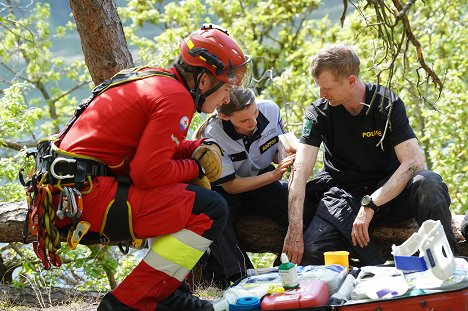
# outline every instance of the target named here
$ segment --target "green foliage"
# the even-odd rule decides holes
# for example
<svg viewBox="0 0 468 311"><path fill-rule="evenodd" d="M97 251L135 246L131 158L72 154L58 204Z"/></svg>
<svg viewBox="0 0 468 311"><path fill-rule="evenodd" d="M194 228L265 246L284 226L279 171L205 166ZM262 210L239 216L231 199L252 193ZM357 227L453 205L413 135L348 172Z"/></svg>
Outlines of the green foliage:
<svg viewBox="0 0 468 311"><path fill-rule="evenodd" d="M37 108L27 106L22 91L25 91L32 86L29 84L15 82L8 88L3 91L3 95L0 99L0 142L5 143L5 140L10 137L16 135L20 137L23 135L31 135L33 132L33 128L34 122L38 120L41 116L41 110Z"/></svg>
<svg viewBox="0 0 468 311"><path fill-rule="evenodd" d="M34 288L55 287L72 288L82 290L97 290L106 291L110 289L107 275L116 275L116 282L121 282L126 275L131 271L138 261L139 251L132 250L128 255L122 255L117 247L103 246L87 246L79 245L76 250L70 250L67 246L62 247L59 253L63 263L61 267L48 270L42 270L36 256L30 247L21 247L21 257L15 252L13 247L8 248L2 252L2 257L11 263L14 259L22 261L22 265L16 269L15 273L18 277L14 279L13 285L19 287L29 286ZM14 243L15 247L20 247L19 243Z"/></svg>
<svg viewBox="0 0 468 311"><path fill-rule="evenodd" d="M355 46L365 70L361 72L364 80L372 80L380 73L381 84L389 84L405 103L410 122L419 139L419 143L425 154L428 168L440 174L448 185L452 203L451 208L453 212L460 214L468 210L466 195L468 191L468 183L461 181L466 178L468 157L465 145L468 129L465 122L468 112L466 104L467 96L467 76L468 61L464 56L468 42L466 27L466 12L458 9L464 5L459 1L446 2L432 1L412 8L408 13L408 17L411 22L412 31L421 43L423 56L426 62L443 80L444 86L441 93L420 67L415 49L410 43L406 49L407 60L400 57L396 59L392 79L389 83L390 64L389 55L382 38L375 27L368 26L376 23L375 16L370 8L361 12L368 17L367 24L357 12L349 16L347 26L337 34L337 41L347 41ZM402 35L401 29L396 29L392 35L400 42Z"/></svg>
<svg viewBox="0 0 468 311"><path fill-rule="evenodd" d="M356 1L361 12L348 13L343 29L326 18L311 21L310 16L320 2L316 0L270 1L249 0L228 2L219 0L195 1L150 1L128 0L126 6L118 8L128 42L138 55L135 63L168 66L176 57L180 41L190 32L205 22L213 22L227 28L254 61L255 89L258 97L271 99L278 103L288 130L300 135L304 108L319 96L309 73L309 58L327 43L343 41L353 45L362 59L362 79L387 84L392 73L391 86L406 104L411 123L419 138L419 142L425 153L429 168L441 174L448 185L452 201L452 212L462 213L468 210L466 176L468 172L466 141L468 135L467 118L467 67L466 50L468 37L466 32L467 16L464 1L416 1L407 13L413 32L420 42L426 62L443 79L444 87L441 94L420 67L414 47L410 44L401 46L408 58L398 57L392 65L389 51L377 27L375 11L372 6L364 7L369 1ZM26 146L32 147L37 139L56 133L70 117L81 98L75 98L74 87L87 86L88 77L82 59L71 62L52 53L54 47L52 38L61 39L76 26L72 23L52 29L50 25L50 12L48 3L37 2L24 17L12 11L0 17L1 31L0 63L2 74L0 97L0 201L16 201L22 198L22 189L16 180L17 170L23 165ZM67 285L85 289L107 289L107 274L114 274L119 282L137 263L138 252L123 258L113 248L103 247L87 248L81 246L77 252L63 247L60 252L65 263L62 269L42 271L30 247L21 247L22 256L11 248L2 251L2 258L9 262L22 262L16 282L18 286L34 286ZM275 255L249 254L257 268L271 265ZM399 23L393 34L395 41L401 41L403 28ZM205 117L196 114L193 120L191 130L197 127ZM151 36L141 36L142 30L151 31Z"/></svg>
<svg viewBox="0 0 468 311"><path fill-rule="evenodd" d="M249 257L251 260L254 267L255 268L264 268L273 266L275 260L277 256L275 254L269 253L248 253Z"/></svg>
<svg viewBox="0 0 468 311"><path fill-rule="evenodd" d="M52 54L53 45L52 36L62 37L70 30L75 31L74 26L60 27L54 32L50 25L50 9L48 3L35 2L27 8L31 11L12 10L0 19L2 28L0 54L0 176L0 202L25 200L24 190L17 178L19 169L26 163L26 150L34 146L39 139L58 132L63 125L71 116L79 100L73 96L81 86L87 86L89 79L84 62L80 60L70 62L63 58ZM117 272L116 263L110 265L112 258L116 262L117 254L114 249L106 251L106 260L97 260L82 249L72 252L63 247L61 256L65 263L62 268L43 271L30 245L11 244L2 248L1 254L3 264L14 267L20 265L15 271L14 285L19 286L29 286L34 288L61 285L75 286L88 289L96 289L96 284L100 284L102 290L108 286L106 271ZM21 2L11 1L12 8ZM127 267L122 273L128 273ZM129 256L130 263L133 257ZM123 265L120 269L129 265Z"/></svg>
<svg viewBox="0 0 468 311"><path fill-rule="evenodd" d="M35 107L27 107L24 96L22 92L30 88L30 84L15 82L8 88L3 91L3 95L0 99L0 147L8 147L10 137L16 137L20 138L33 135L35 123L42 117L42 110ZM25 155L24 150L20 152L16 153L8 149L4 156L0 157L0 174L2 177L0 180L0 201L18 201L24 198L24 191L21 185L17 181L18 171L24 163ZM21 143L16 143L15 148L22 148Z"/></svg>

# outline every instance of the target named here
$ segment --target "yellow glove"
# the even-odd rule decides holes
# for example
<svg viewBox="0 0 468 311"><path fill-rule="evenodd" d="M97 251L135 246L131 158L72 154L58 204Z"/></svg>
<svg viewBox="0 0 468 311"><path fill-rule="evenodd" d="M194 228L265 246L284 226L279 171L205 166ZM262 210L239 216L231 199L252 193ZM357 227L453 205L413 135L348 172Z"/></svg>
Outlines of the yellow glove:
<svg viewBox="0 0 468 311"><path fill-rule="evenodd" d="M207 189L211 190L211 187L210 182L206 176L201 177L203 178L197 178L190 181L190 184L196 185L204 188Z"/></svg>
<svg viewBox="0 0 468 311"><path fill-rule="evenodd" d="M221 150L218 144L214 140L210 139L205 139L199 147L196 148L192 155L192 159L197 160L199 164L203 167L205 176L207 177L210 182L214 182L220 177L222 170L221 158L222 154Z"/></svg>

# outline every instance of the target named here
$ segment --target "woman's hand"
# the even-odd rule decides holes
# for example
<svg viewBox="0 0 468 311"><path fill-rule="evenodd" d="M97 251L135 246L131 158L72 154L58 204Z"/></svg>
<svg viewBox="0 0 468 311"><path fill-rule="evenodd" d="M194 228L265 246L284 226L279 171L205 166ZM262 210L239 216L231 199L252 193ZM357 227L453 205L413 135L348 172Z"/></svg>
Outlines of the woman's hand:
<svg viewBox="0 0 468 311"><path fill-rule="evenodd" d="M283 159L277 166L274 171L271 171L272 179L274 181L276 181L282 179L283 176L286 171L294 162L295 158L295 154L291 155L290 155Z"/></svg>

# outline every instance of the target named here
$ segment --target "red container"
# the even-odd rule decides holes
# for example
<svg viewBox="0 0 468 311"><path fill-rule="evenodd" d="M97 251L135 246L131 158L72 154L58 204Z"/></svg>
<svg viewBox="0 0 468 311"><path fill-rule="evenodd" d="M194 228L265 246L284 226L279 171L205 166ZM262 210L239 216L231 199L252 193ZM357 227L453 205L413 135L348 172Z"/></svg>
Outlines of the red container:
<svg viewBox="0 0 468 311"><path fill-rule="evenodd" d="M424 311L428 310L441 311L468 311L468 288L464 288L462 289L445 291L437 293L426 294L418 296L408 297L398 297L390 299L364 303L352 304L337 307L337 310L342 311L376 311L374 310L389 311L397 310L400 311Z"/></svg>
<svg viewBox="0 0 468 311"><path fill-rule="evenodd" d="M324 281L316 280L306 280L301 282L299 288L293 290L289 290L283 293L279 294L266 295L261 302L261 310L291 310L326 305L329 298L329 290L327 285Z"/></svg>

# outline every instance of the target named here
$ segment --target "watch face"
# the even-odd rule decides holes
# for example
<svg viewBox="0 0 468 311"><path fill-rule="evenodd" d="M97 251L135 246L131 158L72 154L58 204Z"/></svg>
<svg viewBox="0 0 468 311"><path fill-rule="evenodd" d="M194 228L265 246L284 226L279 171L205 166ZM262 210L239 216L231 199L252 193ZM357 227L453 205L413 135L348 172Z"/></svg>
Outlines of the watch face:
<svg viewBox="0 0 468 311"><path fill-rule="evenodd" d="M363 197L361 201L361 205L364 206L368 206L372 201L372 197L367 195Z"/></svg>

